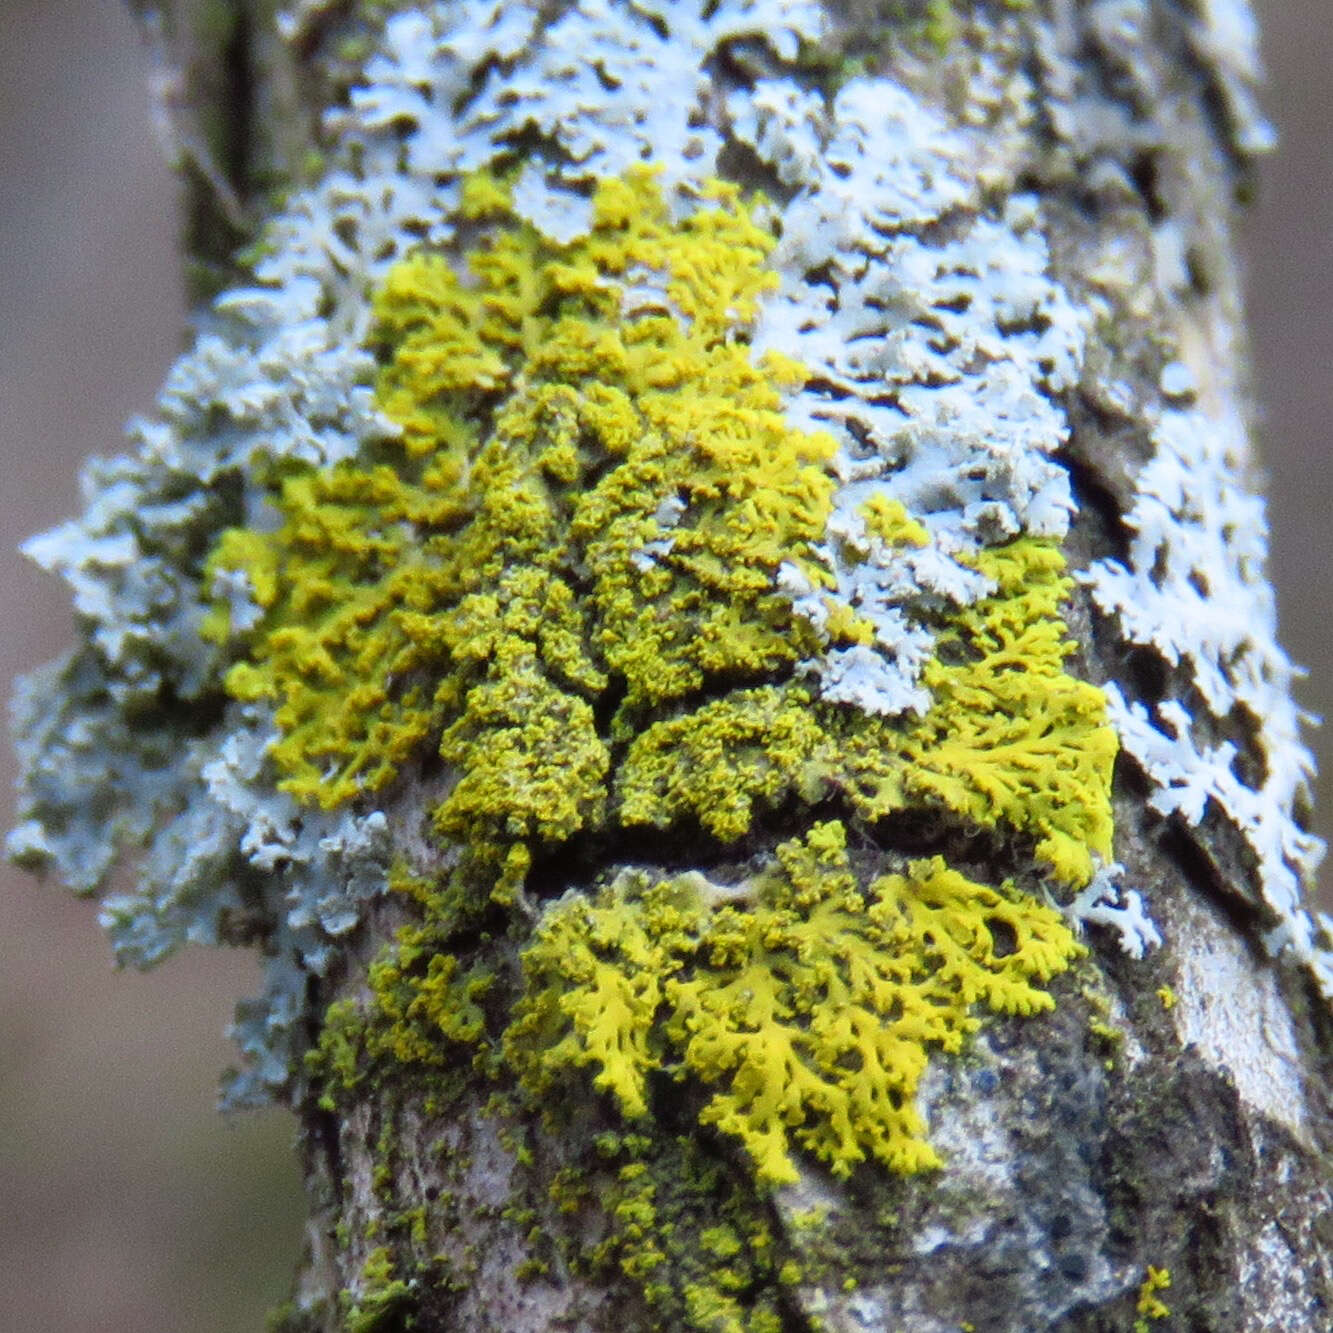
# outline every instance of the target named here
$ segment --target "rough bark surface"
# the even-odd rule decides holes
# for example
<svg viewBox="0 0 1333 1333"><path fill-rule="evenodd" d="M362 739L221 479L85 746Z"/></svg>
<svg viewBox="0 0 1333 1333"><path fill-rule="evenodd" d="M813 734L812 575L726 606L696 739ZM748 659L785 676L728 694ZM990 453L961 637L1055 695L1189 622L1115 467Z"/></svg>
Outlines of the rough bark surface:
<svg viewBox="0 0 1333 1333"><path fill-rule="evenodd" d="M572 1084L545 1124L502 1072L404 1070L397 1080L369 1080L321 1108L316 1085L298 1106L312 1216L287 1329L636 1330L666 1327L638 1268L649 1241L664 1253L653 1274L698 1328L1110 1333L1156 1323L1148 1270L1170 1271L1165 1328L1215 1333L1322 1329L1333 1319L1333 1176L1330 1172L1333 1022L1309 970L1261 947L1274 922L1251 847L1215 806L1195 824L1151 807L1152 777L1123 753L1114 780L1115 855L1149 905L1163 944L1134 959L1105 927L1087 928L1088 954L1050 984L1055 1010L1029 1018L990 1017L962 1054L933 1060L919 1097L942 1168L904 1177L864 1164L844 1181L802 1158L798 1184L760 1188L735 1141L697 1126L700 1093L681 1083L654 1089L655 1119L637 1159L658 1234L633 1233L634 1174L604 1145L627 1128L608 1096ZM1179 1L949 5L918 6L838 0L821 56L832 69L849 60L893 80L944 121L965 112L977 52L1001 90L990 106L993 173L1041 199L1054 279L1101 310L1077 384L1060 397L1072 430L1062 453L1079 504L1064 548L1074 571L1127 555L1138 474L1153 457L1154 408L1184 398L1220 422L1250 418L1240 277L1230 234L1254 147L1243 75L1198 37L1208 7ZM214 272L279 191L307 180L338 127L321 128L321 111L347 95L383 7L354 2L301 5L281 37L268 0L219 4L144 5L171 68L167 91L191 190L189 249ZM1197 698L1187 667L1121 635L1082 585L1067 613L1081 677L1151 705ZM404 917L398 903L379 899L345 957L318 983L318 1005L365 994L367 967ZM947 827L929 847L970 865L1017 852ZM1238 708L1208 739L1253 757L1259 720ZM408 783L384 809L407 826L426 799ZM716 62L714 112L723 132L727 82L753 74ZM625 860L677 864L649 833ZM769 169L737 155L732 176L772 187ZM720 1288L746 1323L705 1322ZM497 943L494 965L515 984L516 946ZM419 874L444 854L425 843L416 848ZM911 845L873 851L887 867Z"/></svg>

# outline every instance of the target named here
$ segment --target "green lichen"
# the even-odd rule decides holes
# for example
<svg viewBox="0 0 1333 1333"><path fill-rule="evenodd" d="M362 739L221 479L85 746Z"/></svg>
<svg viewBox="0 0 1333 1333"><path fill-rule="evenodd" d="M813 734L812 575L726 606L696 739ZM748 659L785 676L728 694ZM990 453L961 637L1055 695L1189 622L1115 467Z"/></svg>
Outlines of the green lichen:
<svg viewBox="0 0 1333 1333"><path fill-rule="evenodd" d="M227 689L273 707L281 734L271 753L285 791L326 808L369 799L439 759L448 774L430 822L453 867L439 883L404 883L411 919L369 971L370 999L335 1003L307 1069L330 1097L384 1064L495 1074L508 1065L531 1097L584 1070L630 1121L651 1114L650 1074L665 1072L706 1092L701 1118L743 1145L761 1182L792 1179L795 1151L809 1151L843 1175L864 1159L904 1172L935 1164L913 1097L930 1051L957 1051L979 1012L1035 1013L1052 1002L1038 984L1066 967L1078 947L1057 912L1027 894L977 883L937 858L859 870L847 840L873 848L903 815L1016 841L1058 885L1081 886L1111 849L1109 782L1115 744L1101 693L1064 670L1071 648L1059 609L1071 586L1058 545L1030 537L963 555L994 589L973 606L936 613L937 654L922 676L933 702L922 717L885 718L821 701L800 670L822 645L779 587L784 564L823 594L833 644L870 643L871 627L836 596L820 545L833 508L832 440L788 427L782 397L806 377L790 360L750 356L748 331L775 278L766 262L774 240L736 189L720 183L670 207L649 171L597 186L589 235L558 245L514 218L505 181L485 174L467 181L463 206L485 237L461 257L422 252L399 263L375 299L379 403L401 435L333 468L299 468L268 478L274 527L226 533L212 555L212 570L244 573L262 618L247 630L215 606L207 631L236 654ZM761 867L745 889L718 889L699 876L626 875L545 909L532 902L532 871L561 848L592 877L630 844L651 860L649 829ZM860 510L869 532L887 545L925 546L931 534L898 504L879 496ZM497 963L526 944L522 978L497 983ZM792 839L776 849L763 821L777 810Z"/></svg>
<svg viewBox="0 0 1333 1333"><path fill-rule="evenodd" d="M529 986L507 1035L509 1058L536 1100L546 1100L563 1071L586 1066L631 1120L648 1115L648 1077L660 1070L716 1088L699 1118L741 1141L761 1182L780 1183L798 1179L791 1152L799 1144L843 1176L869 1157L900 1173L939 1165L914 1102L929 1050L955 1051L978 1024L974 1006L1010 1014L1032 1014L1052 1007L1051 996L1035 985L1066 969L1079 948L1060 912L1007 888L1002 892L971 881L935 857L862 885L851 867L843 824L830 821L777 848L777 866L754 882L724 891L695 873L655 882L629 874L594 899L576 893L548 912L524 958Z"/></svg>
<svg viewBox="0 0 1333 1333"><path fill-rule="evenodd" d="M964 14L959 10L970 9L974 6L960 4L960 0L926 0L922 22L922 36L941 54L945 53L959 41L964 31ZM1033 0L1001 0L1001 7L1008 11L1023 11L1031 8Z"/></svg>

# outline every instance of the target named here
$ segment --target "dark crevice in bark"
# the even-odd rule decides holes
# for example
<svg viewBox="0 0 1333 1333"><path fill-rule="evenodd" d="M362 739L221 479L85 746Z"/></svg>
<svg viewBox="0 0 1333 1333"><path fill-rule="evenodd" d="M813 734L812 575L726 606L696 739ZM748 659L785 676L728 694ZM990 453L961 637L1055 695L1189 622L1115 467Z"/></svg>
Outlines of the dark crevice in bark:
<svg viewBox="0 0 1333 1333"><path fill-rule="evenodd" d="M1146 150L1136 155L1129 165L1129 174L1144 203L1146 214L1151 222L1159 223L1169 215L1170 210L1161 192L1159 158L1156 150Z"/></svg>
<svg viewBox="0 0 1333 1333"><path fill-rule="evenodd" d="M220 92L228 111L218 135L219 164L238 199L245 203L250 197L252 178L251 155L256 138L255 118L257 89L254 61L254 19L243 6L237 12L231 33L220 53Z"/></svg>
<svg viewBox="0 0 1333 1333"><path fill-rule="evenodd" d="M728 134L717 160L718 175L741 186L746 192L758 192L784 206L795 196L795 190L780 179L777 173L750 147Z"/></svg>
<svg viewBox="0 0 1333 1333"><path fill-rule="evenodd" d="M1172 677L1170 666L1155 649L1145 645L1130 645L1123 654L1124 680L1132 689L1134 699L1152 706L1168 698Z"/></svg>
<svg viewBox="0 0 1333 1333"><path fill-rule="evenodd" d="M1014 867L1031 861L1034 838L974 824L945 809L911 808L871 821L859 817L846 799L834 793L814 803L794 795L776 806L755 811L749 833L733 842L721 842L693 818L679 818L668 827L626 826L573 836L566 842L535 847L525 889L537 901L558 897L572 887L594 885L609 871L638 866L667 874L696 870L723 884L737 883L755 870L771 865L775 848L820 822L838 820L847 827L853 864L863 860L870 875L882 872L885 857L918 859L938 855L984 879L994 878L996 866Z"/></svg>
<svg viewBox="0 0 1333 1333"><path fill-rule="evenodd" d="M337 1112L328 1110L311 1103L302 1114L302 1119L307 1128L314 1150L321 1158L320 1172L328 1182L332 1195L331 1204L341 1212L345 1205L344 1184L345 1180L341 1141L341 1121Z"/></svg>
<svg viewBox="0 0 1333 1333"><path fill-rule="evenodd" d="M1085 547L1084 564L1089 565L1102 558L1129 563L1132 532L1124 521L1125 506L1122 500L1097 468L1080 453L1066 447L1055 455L1069 471L1074 500L1080 516L1079 533L1081 544ZM1074 433L1078 435L1077 408L1071 406L1070 412Z"/></svg>
<svg viewBox="0 0 1333 1333"><path fill-rule="evenodd" d="M1191 828L1176 816L1169 819L1160 839L1161 847L1181 870L1193 890L1203 896L1221 911L1236 934L1252 949L1261 965L1266 963L1259 941L1272 925L1271 913L1261 905L1250 886L1251 875L1228 873L1229 867L1250 854L1239 836L1223 818L1208 812L1199 828Z"/></svg>

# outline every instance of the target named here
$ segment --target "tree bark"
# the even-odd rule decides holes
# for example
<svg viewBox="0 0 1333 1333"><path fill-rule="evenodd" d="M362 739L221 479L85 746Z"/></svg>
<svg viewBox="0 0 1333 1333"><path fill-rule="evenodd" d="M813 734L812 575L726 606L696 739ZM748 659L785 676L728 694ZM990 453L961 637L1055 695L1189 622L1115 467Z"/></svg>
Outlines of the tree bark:
<svg viewBox="0 0 1333 1333"><path fill-rule="evenodd" d="M1074 580L1060 612L1075 647L1063 670L1103 691L1120 747L1110 797L1116 871L1093 845L1087 872L1052 873L1044 815L1000 816L931 796L886 815L833 790L780 797L736 837L717 836L709 810L583 839L538 838L528 882L452 936L450 962L480 979L470 993L441 967L451 1012L437 1013L439 1051L389 1059L394 1041L363 1025L386 997L385 958L407 978L403 936L440 908L427 890L457 872L459 840L430 832L427 815L452 789L438 762L414 761L356 809L356 837L315 809L256 853L256 809L224 783L278 799L277 775L224 749L225 737L266 735L228 702L217 661L187 686L184 650L158 646L152 705L109 706L129 730L164 726L192 756L129 840L147 844L202 790L230 818L208 869L180 873L232 886L195 913L193 891L152 889L152 912L116 899L105 913L128 956L145 963L187 935L256 943L298 979L237 1025L247 1055L280 1064L252 1086L289 1099L299 1120L311 1221L285 1329L959 1330L1312 1330L1333 1322L1329 965L1325 939L1298 899L1319 853L1303 830L1306 760L1265 583L1241 288L1232 232L1263 142L1245 0L995 0L991 2L608 6L577 41L560 45L596 5L456 5L168 0L136 6L160 52L158 94L188 185L186 248L201 299L257 280L232 256L242 243L272 290L306 270L283 258L317 224L362 260L331 259L316 316L366 339L376 270L370 199L387 161L415 188L436 179L445 201L385 206L385 252L472 244L468 224L438 239L429 227L460 207L447 190L469 172L439 128L454 116L465 144L478 106L535 108L490 133L507 167L548 162L550 187L587 200L627 135L669 186L700 153L728 180L772 199L779 280L828 291L827 328L882 360L862 374L844 346L816 365L793 412L837 436L843 458L881 456L884 485L946 555L1034 536L1058 543ZM830 818L850 830L861 893L933 855L977 881L1056 904L1080 925L1085 949L1042 983L1055 1005L1032 1015L975 1008L979 1029L931 1057L914 1095L938 1166L903 1174L868 1148L852 1163L799 1138L823 1114L814 1102L787 1114L789 1178L765 1177L752 1144L705 1112L723 1079L693 1064L660 1012L645 1040L663 1067L644 1076L644 1114L635 1114L589 1053L553 1073L512 1034L524 992L565 974L533 944L572 900L624 906L623 873L701 883L741 912L749 874ZM88 647L62 678L64 716L100 718L130 670L98 634L108 622L84 603ZM834 198L838 178L879 194L862 239L803 249L802 201ZM72 801L30 776L22 858L61 866ZM275 527L247 498L159 560L189 573L195 606L216 595L203 562L222 528ZM697 146L655 160L658 106L687 100ZM29 705L27 769L43 773L69 731ZM228 454L210 484L276 497L260 469ZM47 564L107 586L110 554L70 555L68 542ZM684 71L631 107L645 52ZM313 431L370 438L307 389ZM156 462L133 476L161 504L173 491ZM912 439L876 442L877 412L895 412ZM784 350L811 365L817 331L805 325ZM911 621L944 635L946 595ZM171 417L181 440L234 428ZM356 202L339 220L330 181L341 171ZM928 396L953 385L971 400L937 412ZM533 82L562 78L547 122ZM550 237L558 207L545 200L529 216ZM505 37L506 19L535 12L532 30ZM202 335L246 342L210 314ZM901 478L950 458L915 492ZM218 389L213 414L246 414ZM701 943L679 978L704 975ZM318 832L337 852L296 851ZM818 1003L791 1023L819 1026Z"/></svg>

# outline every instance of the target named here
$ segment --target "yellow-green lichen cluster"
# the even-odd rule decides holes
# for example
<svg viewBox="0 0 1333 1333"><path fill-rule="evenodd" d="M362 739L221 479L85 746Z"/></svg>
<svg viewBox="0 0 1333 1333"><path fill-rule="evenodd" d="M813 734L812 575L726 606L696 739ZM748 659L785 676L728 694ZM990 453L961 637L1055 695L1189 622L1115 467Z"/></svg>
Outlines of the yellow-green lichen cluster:
<svg viewBox="0 0 1333 1333"><path fill-rule="evenodd" d="M1136 1305L1137 1318L1134 1325L1135 1333L1147 1333L1149 1322L1169 1318L1171 1311L1157 1293L1171 1288L1171 1275L1169 1269L1149 1265L1139 1290Z"/></svg>
<svg viewBox="0 0 1333 1333"><path fill-rule="evenodd" d="M784 1324L780 1302L782 1251L764 1201L752 1190L738 1184L718 1158L704 1150L694 1136L627 1134L599 1135L594 1149L605 1161L600 1170L562 1173L552 1188L552 1202L571 1213L587 1208L590 1176L609 1225L605 1238L572 1257L577 1272L616 1269L636 1285L655 1327L689 1330L693 1333L778 1333Z"/></svg>
<svg viewBox="0 0 1333 1333"><path fill-rule="evenodd" d="M395 1276L392 1252L386 1247L380 1247L368 1254L356 1291L341 1293L340 1300L346 1333L372 1333L389 1325L395 1315L411 1298L411 1290L406 1282Z"/></svg>
<svg viewBox="0 0 1333 1333"><path fill-rule="evenodd" d="M470 253L463 279L444 256L423 253L400 264L377 297L378 335L387 357L378 397L403 434L382 456L285 478L275 500L284 522L270 538L248 533L223 538L213 564L245 572L267 619L227 682L235 697L272 700L283 736L272 751L286 791L327 808L385 787L410 759L435 749L461 776L435 813L436 827L511 885L523 875L522 845L556 843L604 826L649 779L639 760L655 758L654 727L666 728L719 679L736 686L786 673L816 646L775 586L778 566L790 561L816 580L827 578L810 554L830 510L832 441L788 428L779 391L800 373L774 356L754 365L743 335L773 279L763 260L772 243L731 190L719 185L690 217L676 224L649 174L600 187L591 236L555 247L526 227L496 225L491 240ZM506 222L504 190L482 177L468 191L469 208L481 221ZM650 813L631 798L631 824ZM639 750L613 753L634 738Z"/></svg>
<svg viewBox="0 0 1333 1333"><path fill-rule="evenodd" d="M525 958L529 989L507 1034L512 1062L536 1097L548 1095L551 1076L585 1064L630 1118L647 1114L647 1078L657 1070L696 1078L714 1091L700 1119L741 1140L761 1181L796 1181L790 1150L798 1144L844 1175L867 1157L901 1173L938 1165L914 1101L929 1047L953 1052L977 1025L976 1004L1000 1013L1029 1014L1051 1008L1051 996L1033 984L1066 969L1077 947L1060 912L1012 890L996 891L948 868L939 857L909 862L906 874L879 875L863 888L851 866L843 824L830 821L777 848L777 865L754 882L723 889L694 872L657 882L629 874L594 898L572 894L546 915Z"/></svg>
<svg viewBox="0 0 1333 1333"><path fill-rule="evenodd" d="M233 632L222 608L210 628L238 653L227 686L238 699L271 702L282 735L271 752L285 790L326 807L369 798L438 756L446 764L432 818L436 837L459 852L446 885L415 887L416 917L370 972L376 1013L334 1012L312 1070L346 1086L366 1059L442 1064L449 1042L482 1047L482 1068L508 1062L531 1093L586 1071L631 1119L651 1112L647 1073L662 1069L708 1090L704 1119L743 1143L763 1180L790 1179L793 1149L808 1149L842 1173L867 1157L903 1171L933 1164L912 1099L930 1049L956 1050L981 1003L999 1012L1032 1012L1050 1003L1036 985L1067 965L1077 946L1058 914L1010 888L978 884L936 859L858 874L848 836L870 847L905 814L1017 841L1062 885L1083 885L1110 848L1109 774L1115 746L1101 693L1065 672L1064 559L1054 542L1027 537L964 556L994 589L975 605L935 615L937 654L922 676L934 702L922 717L888 718L821 701L799 666L823 645L780 588L784 564L824 597L833 644L870 644L871 626L838 598L820 546L833 507L832 441L787 425L782 394L804 382L802 368L777 356L751 357L747 335L774 276L765 263L774 241L733 186L669 205L648 171L597 186L589 235L557 245L514 217L503 182L481 175L467 185L466 210L484 237L458 263L429 252L402 261L376 297L380 405L402 435L346 464L271 477L274 530L228 533L212 555L215 571L243 572L263 616L254 630ZM526 951L524 994L510 1011L475 934L479 913L524 895L537 859L576 846L588 876L680 840L769 867L735 895L686 876L625 877L549 908L529 937L520 912L506 929ZM931 534L883 497L862 508L868 531L888 546L925 546ZM803 833L776 851L762 818L780 808L782 831ZM463 959L454 938L465 917L475 932Z"/></svg>

